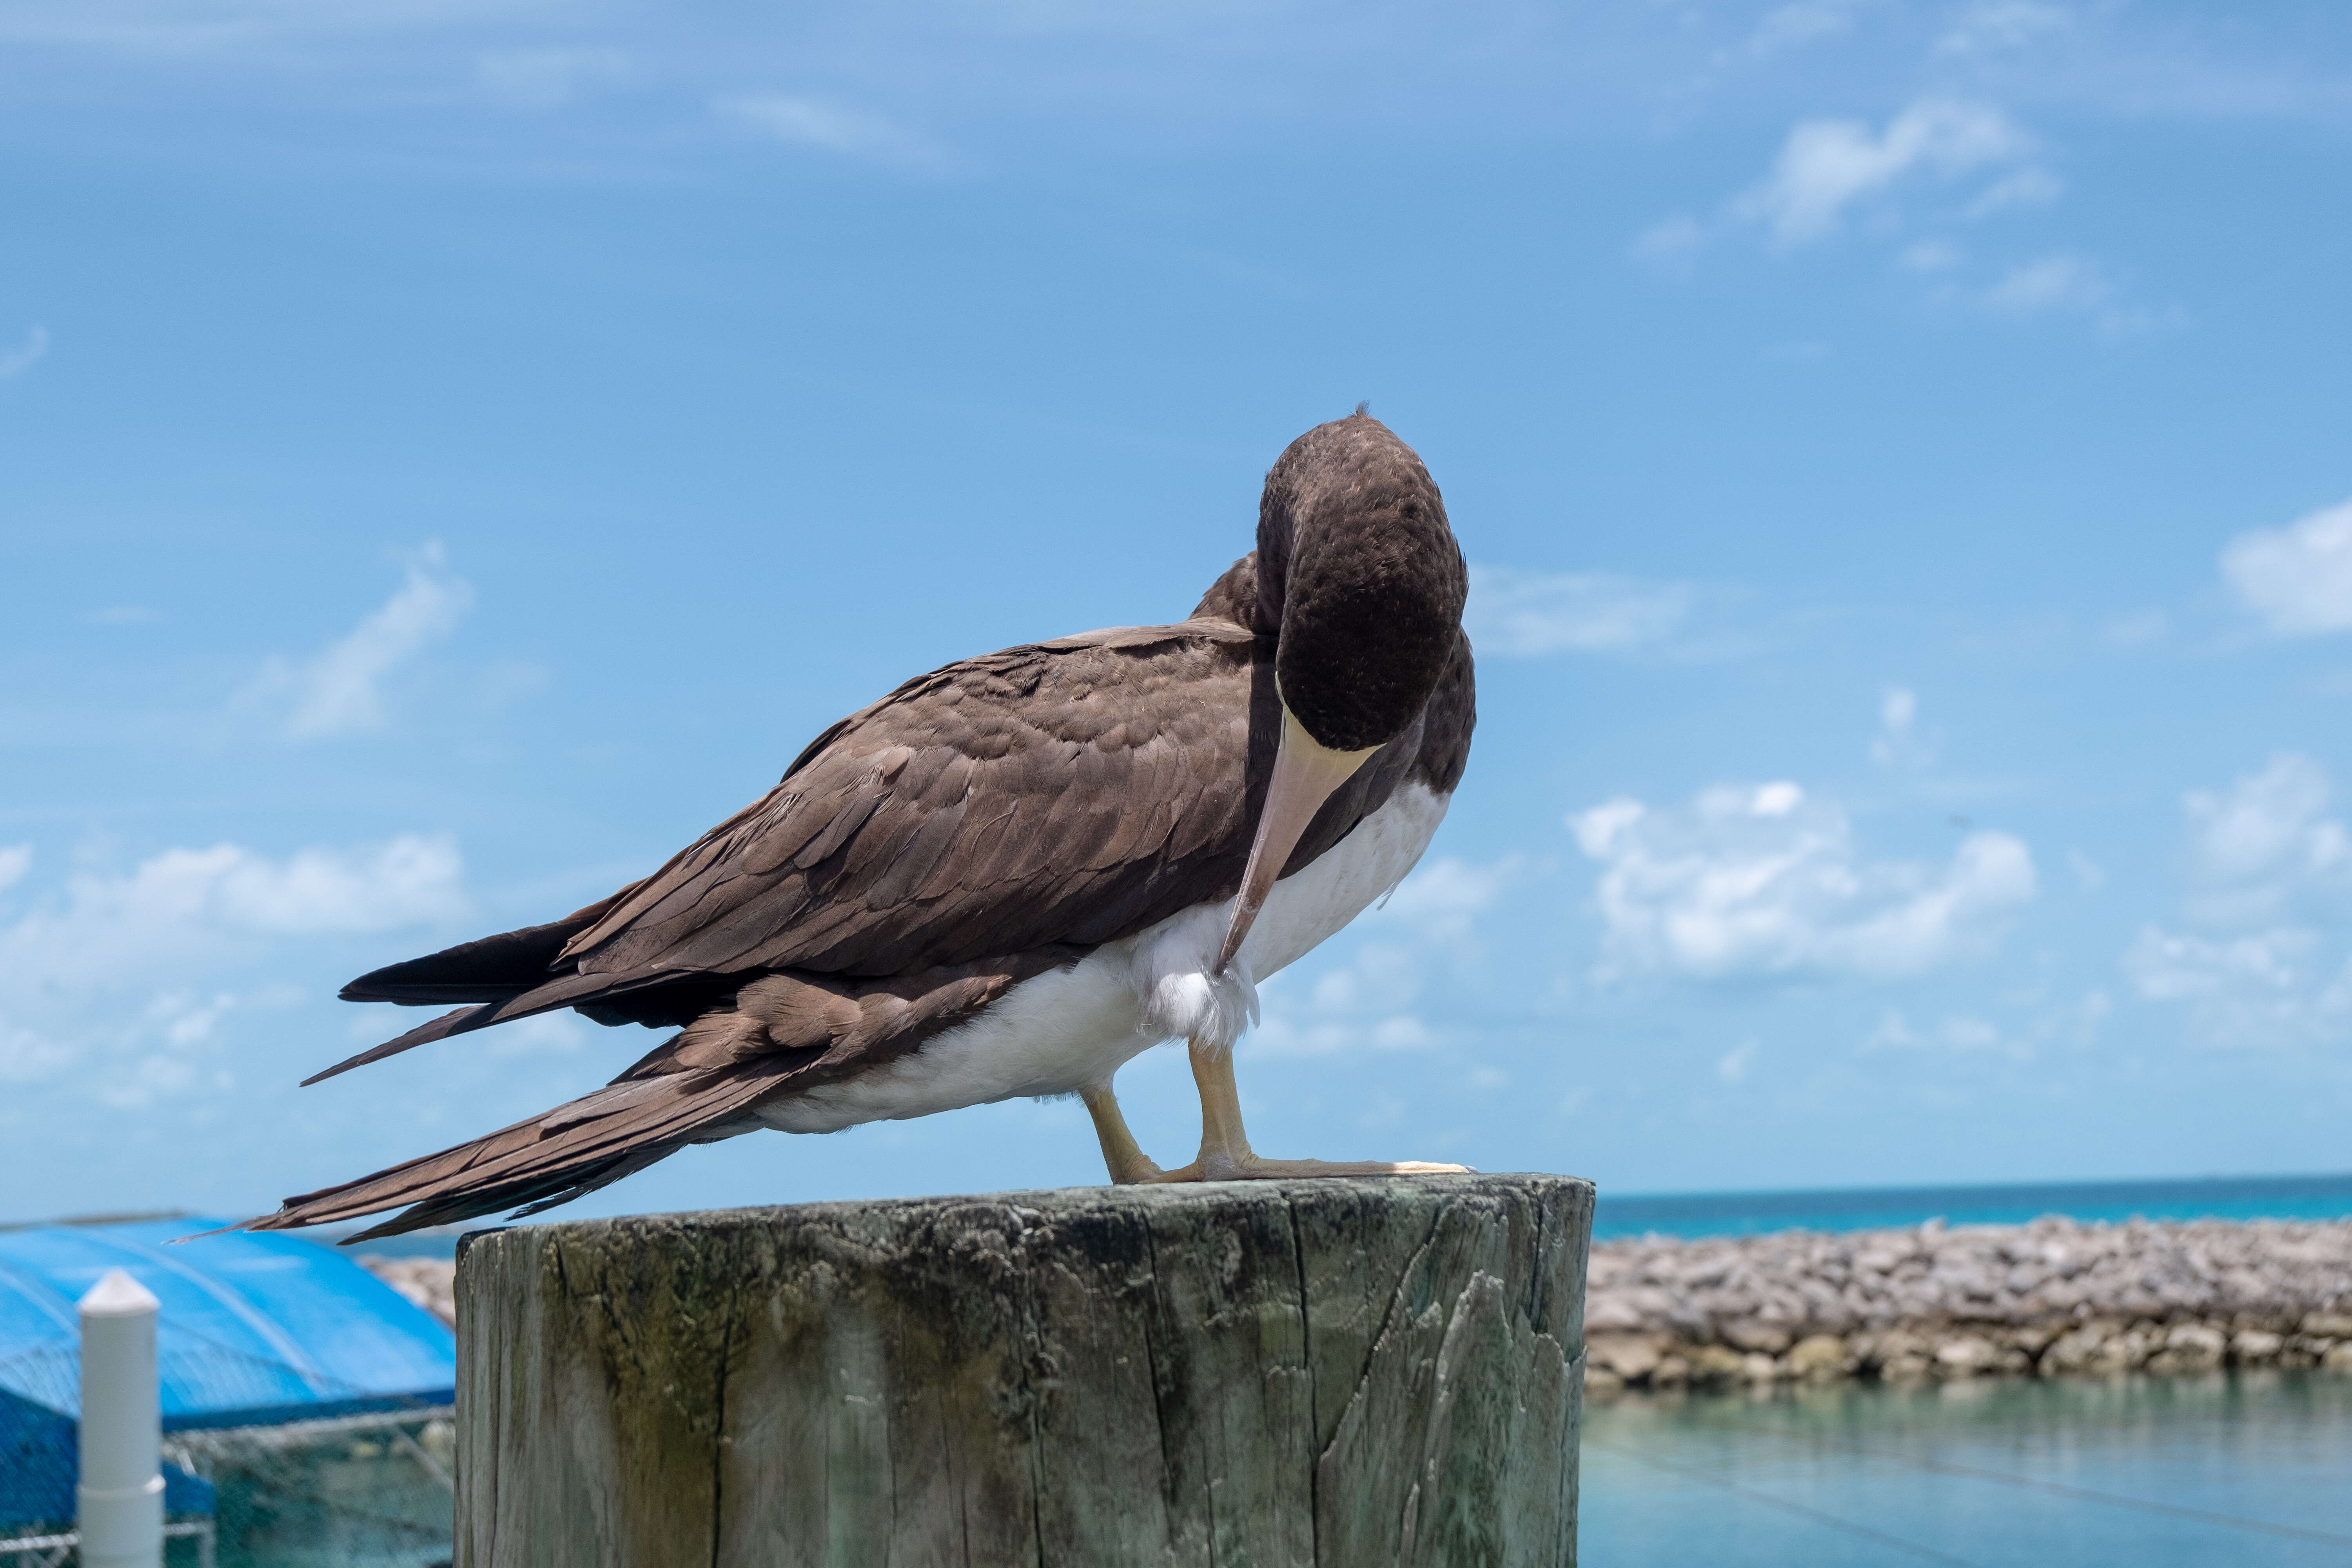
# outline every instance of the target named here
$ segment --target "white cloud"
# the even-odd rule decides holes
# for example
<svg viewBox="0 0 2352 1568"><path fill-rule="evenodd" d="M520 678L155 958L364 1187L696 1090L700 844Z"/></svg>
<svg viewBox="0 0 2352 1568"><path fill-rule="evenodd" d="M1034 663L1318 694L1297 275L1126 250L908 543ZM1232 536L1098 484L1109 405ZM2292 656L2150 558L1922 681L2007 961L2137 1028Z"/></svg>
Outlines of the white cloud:
<svg viewBox="0 0 2352 1568"><path fill-rule="evenodd" d="M2112 647L2127 649L2145 647L2163 639L2171 629L2171 616L2162 608L2149 608L2111 616L2101 628L2103 637Z"/></svg>
<svg viewBox="0 0 2352 1568"><path fill-rule="evenodd" d="M1871 742L1870 752L1873 761L1884 768L1915 771L1929 767L1935 760L1936 747L1933 740L1920 730L1917 723L1918 704L1916 692L1905 687L1888 687L1881 697L1879 730Z"/></svg>
<svg viewBox="0 0 2352 1568"><path fill-rule="evenodd" d="M33 847L28 844L0 847L0 890L4 890L20 879L30 867Z"/></svg>
<svg viewBox="0 0 2352 1568"><path fill-rule="evenodd" d="M558 108L572 102L594 89L625 82L632 73L629 56L614 48L543 48L490 53L478 57L475 63L475 79L487 95L500 102L521 109L544 110Z"/></svg>
<svg viewBox="0 0 2352 1568"><path fill-rule="evenodd" d="M1683 272L1709 238L1706 226L1687 215L1675 215L1654 224L1642 232L1630 246L1629 254L1636 260L1668 272Z"/></svg>
<svg viewBox="0 0 2352 1568"><path fill-rule="evenodd" d="M1732 204L1734 216L1764 225L1781 246L1795 246L1822 238L1837 229L1847 209L1918 171L1952 178L1989 164L2018 162L2030 153L2032 142L1995 108L1965 100L1930 98L1919 100L1895 116L1879 134L1864 122L1838 120L1808 121L1793 128L1767 178Z"/></svg>
<svg viewBox="0 0 2352 1568"><path fill-rule="evenodd" d="M2283 752L2223 792L2190 791L2183 799L2186 832L2182 918L2198 931L2178 931L2150 924L2124 955L2123 967L2144 998L2185 1006L2190 1037L2210 1046L2242 1047L2311 1045L2352 1037L2352 956L2339 955L2326 933L2352 905L2352 834L2328 813L2333 790L2326 770L2307 757Z"/></svg>
<svg viewBox="0 0 2352 1568"><path fill-rule="evenodd" d="M1903 1010L1888 1009L1862 1043L1862 1051L1899 1050L1956 1057L1999 1056L2019 1061L2032 1060L2045 1046L2063 1045L2084 1047L2093 1045L2113 1007L2105 992L2094 989L2073 1002L2053 1006L2007 1026L1970 1014L1948 1014L1933 1024L1915 1026Z"/></svg>
<svg viewBox="0 0 2352 1568"><path fill-rule="evenodd" d="M2112 297L2114 288L2095 261L2073 255L2055 255L2011 268L1982 297L1984 307L2000 315L2027 315L2053 310L2095 310Z"/></svg>
<svg viewBox="0 0 2352 1568"><path fill-rule="evenodd" d="M2323 635L2352 630L2352 500L2308 515L2284 529L2253 531L2240 535L2227 544L2220 559L2223 574L2240 601L2279 636Z"/></svg>
<svg viewBox="0 0 2352 1568"><path fill-rule="evenodd" d="M1605 924L1601 979L1654 974L1702 980L1789 976L1891 979L1918 975L1982 956L1996 944L2008 916L2036 895L2036 872L2027 846L2005 833L1973 832L1942 866L1861 858L1844 812L1784 782L1759 786L1719 785L1701 793L1686 810L1654 809L1634 799L1615 799L1569 818L1581 849L1601 868L1596 897Z"/></svg>
<svg viewBox="0 0 2352 1568"><path fill-rule="evenodd" d="M142 984L265 940L337 932L376 931L454 919L466 913L462 859L448 836L405 835L376 846L344 850L315 847L278 860L235 845L166 850L121 876L77 875L54 897L0 931L0 994L13 997Z"/></svg>
<svg viewBox="0 0 2352 1568"><path fill-rule="evenodd" d="M0 1083L34 1083L68 1079L105 1104L129 1110L234 1085L225 1068L208 1063L235 1044L222 1026L232 1015L292 1005L301 993L282 984L234 993L209 984L226 966L280 955L307 937L437 923L467 912L459 856L448 838L411 836L352 849L312 848L278 859L232 845L166 851L118 876L83 873L0 931Z"/></svg>
<svg viewBox="0 0 2352 1568"><path fill-rule="evenodd" d="M22 348L0 354L0 380L7 380L21 374L44 356L49 345L49 335L45 328L37 325L31 328Z"/></svg>
<svg viewBox="0 0 2352 1568"><path fill-rule="evenodd" d="M2048 171L2036 167L2027 167L2002 177L1969 203L1962 215L1970 219L1981 218L2010 208L2045 205L2056 201L2063 194L2063 182Z"/></svg>
<svg viewBox="0 0 2352 1568"><path fill-rule="evenodd" d="M1470 594L1464 620L1481 655L1531 657L1563 652L1619 653L1658 645L1673 637L1687 621L1696 595L1687 584L1651 582L1604 573L1558 574L1473 564L1470 569Z"/></svg>
<svg viewBox="0 0 2352 1568"><path fill-rule="evenodd" d="M385 721L382 682L397 668L452 632L474 602L470 584L441 571L442 552L430 544L408 568L404 584L380 607L363 618L352 631L311 658L299 662L273 658L245 695L246 700L287 707L286 732L294 739L316 739L379 728Z"/></svg>
<svg viewBox="0 0 2352 1568"><path fill-rule="evenodd" d="M2352 840L2343 824L2326 816L2333 791L2326 771L2308 757L2290 752L2275 755L2261 772L2239 778L2224 795L2191 790L2182 799L2189 827L2187 866L2190 884L2185 911L2200 924L2240 927L2280 920L2299 908L2352 889Z"/></svg>
<svg viewBox="0 0 2352 1568"><path fill-rule="evenodd" d="M2061 7L2029 0L1992 0L1969 6L1935 43L1935 51L1945 56L1969 57L2010 52L2023 48L2038 39L2070 26L2074 17Z"/></svg>
<svg viewBox="0 0 2352 1568"><path fill-rule="evenodd" d="M2148 1000L2186 1005L2189 1036L2200 1044L2225 1048L2271 1048L2337 1043L2352 1036L2352 962L2331 965L2316 931L2284 927L2246 935L2215 938L2170 932L2151 925L2144 930L2122 960L2126 973Z"/></svg>
<svg viewBox="0 0 2352 1568"><path fill-rule="evenodd" d="M1427 1049L1448 1043L1454 1032L1444 1023L1424 1018L1433 975L1475 965L1483 952L1474 924L1522 870L1515 858L1482 867L1448 857L1420 867L1384 901L1355 922L1366 936L1344 963L1318 973L1303 1003L1294 987L1276 984L1264 990L1265 1021L1244 1039L1244 1050L1265 1056L1318 1056L1367 1048L1386 1051Z"/></svg>
<svg viewBox="0 0 2352 1568"><path fill-rule="evenodd" d="M2011 267L1995 283L1976 296L1976 303L1988 313L2020 320L2060 311L2090 316L2101 332L2112 337L2123 337L2179 325L2187 318L2178 306L2160 310L2128 304L2124 288L2095 260L2077 255L2055 254Z"/></svg>
<svg viewBox="0 0 2352 1568"><path fill-rule="evenodd" d="M1869 0L1794 0L1766 14L1747 44L1748 54L1763 59L1850 30L1857 13L1864 9Z"/></svg>
<svg viewBox="0 0 2352 1568"><path fill-rule="evenodd" d="M75 1054L68 1047L44 1037L0 1019L0 1084L29 1084L46 1081L59 1076L72 1065Z"/></svg>
<svg viewBox="0 0 2352 1568"><path fill-rule="evenodd" d="M1727 1084L1736 1085L1747 1080L1760 1051L1759 1043L1751 1039L1743 1042L1717 1060L1717 1073L1719 1079Z"/></svg>
<svg viewBox="0 0 2352 1568"><path fill-rule="evenodd" d="M801 95L771 93L726 97L714 100L713 109L723 118L749 131L783 142L837 153L870 156L900 163L936 163L943 158L939 149L886 117Z"/></svg>
<svg viewBox="0 0 2352 1568"><path fill-rule="evenodd" d="M1964 265L1966 255L1960 248L1948 242L1939 240L1924 240L1906 247L1897 257L1898 263L1908 270L1924 273L1948 271Z"/></svg>

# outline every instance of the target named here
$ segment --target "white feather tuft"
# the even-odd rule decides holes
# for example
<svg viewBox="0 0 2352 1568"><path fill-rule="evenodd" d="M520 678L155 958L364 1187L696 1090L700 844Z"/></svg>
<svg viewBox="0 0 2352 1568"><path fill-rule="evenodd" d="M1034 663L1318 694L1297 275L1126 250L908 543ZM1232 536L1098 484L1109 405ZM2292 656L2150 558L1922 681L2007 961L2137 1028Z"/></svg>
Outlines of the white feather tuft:
<svg viewBox="0 0 2352 1568"><path fill-rule="evenodd" d="M1213 967L1232 910L1229 903L1197 907L1141 934L1135 942L1132 973L1139 1005L1138 1031L1155 1040L1183 1039L1214 1049L1228 1050L1259 1017L1259 1004L1246 948L1219 974Z"/></svg>

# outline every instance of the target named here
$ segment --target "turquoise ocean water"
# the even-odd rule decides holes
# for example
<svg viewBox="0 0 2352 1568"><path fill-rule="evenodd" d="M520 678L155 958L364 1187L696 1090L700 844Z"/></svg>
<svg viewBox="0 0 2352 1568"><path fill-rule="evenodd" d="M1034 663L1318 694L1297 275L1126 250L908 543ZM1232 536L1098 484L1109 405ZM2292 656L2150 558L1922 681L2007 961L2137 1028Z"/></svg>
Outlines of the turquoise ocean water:
<svg viewBox="0 0 2352 1568"><path fill-rule="evenodd" d="M2352 1173L2331 1174L1939 1187L1738 1192L1676 1194L1601 1194L1596 1209L1595 1240L1653 1233L1685 1237L1756 1234L1797 1228L1832 1232L1908 1226L1940 1218L1949 1225L2022 1224L2045 1215L2062 1215L2083 1222L2120 1222L2131 1219L2352 1219Z"/></svg>
<svg viewBox="0 0 2352 1568"><path fill-rule="evenodd" d="M1977 1381L1897 1390L1863 1383L1829 1389L1624 1399L1588 1404L1580 1462L1580 1562L1588 1568L1677 1568L1735 1563L1746 1568L1874 1568L1924 1563L1996 1568L2352 1568L2352 1376L2317 1373L2223 1373L2198 1378ZM2352 1217L2352 1174L1906 1189L1601 1196L1595 1237L1746 1235L1796 1228L1834 1232L1920 1225L2022 1224L2047 1213L2105 1223L2145 1219L2336 1219Z"/></svg>
<svg viewBox="0 0 2352 1568"><path fill-rule="evenodd" d="M1603 1190L1598 1202L1594 1234L1597 1240L1653 1233L1689 1237L1754 1234L1795 1228L1838 1231L1907 1226L1941 1217L1947 1224L2021 1224L2052 1213L2088 1221L2121 1222L2136 1216L2152 1219L2352 1219L2352 1173L2333 1174L1941 1187L1775 1191L1622 1195ZM404 1257L453 1257L460 1226L446 1230L371 1241L361 1251ZM358 1226L309 1232L322 1242L357 1232Z"/></svg>

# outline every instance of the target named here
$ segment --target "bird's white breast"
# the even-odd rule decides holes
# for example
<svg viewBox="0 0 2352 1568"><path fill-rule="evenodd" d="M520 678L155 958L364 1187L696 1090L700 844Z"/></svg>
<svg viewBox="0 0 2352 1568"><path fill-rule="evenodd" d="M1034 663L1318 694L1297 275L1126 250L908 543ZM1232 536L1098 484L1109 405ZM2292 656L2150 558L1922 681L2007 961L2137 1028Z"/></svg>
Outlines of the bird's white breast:
<svg viewBox="0 0 2352 1568"><path fill-rule="evenodd" d="M1448 798L1410 781L1337 846L1275 886L1234 963L1221 976L1211 973L1232 912L1232 900L1195 906L1127 939L1100 947L1076 964L1024 981L976 1017L926 1042L918 1051L845 1082L827 1085L760 1110L759 1120L782 1131L824 1133L870 1121L908 1118L1015 1097L1066 1093L1108 1079L1123 1062L1160 1041L1185 1037L1228 1046L1257 1014L1255 983L1297 961L1396 886L1419 860L1445 814Z"/></svg>

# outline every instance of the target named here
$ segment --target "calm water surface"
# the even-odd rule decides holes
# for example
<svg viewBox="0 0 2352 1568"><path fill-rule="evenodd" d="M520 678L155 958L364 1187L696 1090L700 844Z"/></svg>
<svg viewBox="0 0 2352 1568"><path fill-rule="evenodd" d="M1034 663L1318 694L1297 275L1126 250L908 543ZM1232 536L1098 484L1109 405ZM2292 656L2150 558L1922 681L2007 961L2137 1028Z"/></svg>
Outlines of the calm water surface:
<svg viewBox="0 0 2352 1568"><path fill-rule="evenodd" d="M1580 1560L1584 1568L1687 1568L1694 1564L1845 1568L1932 1563L1982 1568L2352 1568L2352 1377L2313 1372L2095 1381L1990 1380L1902 1391L1865 1384L1757 1397L1630 1398L1588 1404L1581 1463Z"/></svg>
<svg viewBox="0 0 2352 1568"><path fill-rule="evenodd" d="M2323 1220L2352 1217L2352 1173L1973 1186L1657 1194L1600 1194L1593 1233L1596 1240L1652 1233L1687 1237L1758 1234L1798 1228L1831 1232L1907 1226L1939 1218L1951 1225L2023 1224L2045 1215L2061 1215L2084 1222L2119 1222L2133 1219Z"/></svg>

